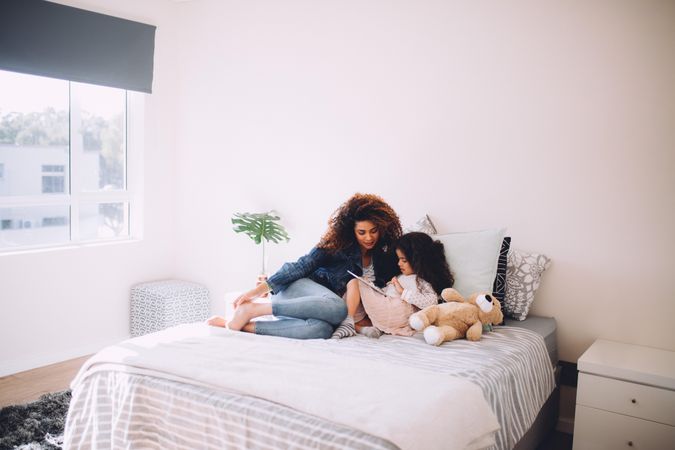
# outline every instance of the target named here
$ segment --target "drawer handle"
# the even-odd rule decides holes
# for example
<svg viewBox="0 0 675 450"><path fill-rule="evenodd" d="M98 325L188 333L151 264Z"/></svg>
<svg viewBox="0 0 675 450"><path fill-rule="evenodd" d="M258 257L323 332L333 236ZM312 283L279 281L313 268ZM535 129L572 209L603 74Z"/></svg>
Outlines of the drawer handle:
<svg viewBox="0 0 675 450"><path fill-rule="evenodd" d="M628 441L628 443L627 443L629 447L632 447L633 445L633 441Z"/></svg>
<svg viewBox="0 0 675 450"><path fill-rule="evenodd" d="M631 403L636 404L637 402L637 401L634 397L632 400L631 398Z"/></svg>

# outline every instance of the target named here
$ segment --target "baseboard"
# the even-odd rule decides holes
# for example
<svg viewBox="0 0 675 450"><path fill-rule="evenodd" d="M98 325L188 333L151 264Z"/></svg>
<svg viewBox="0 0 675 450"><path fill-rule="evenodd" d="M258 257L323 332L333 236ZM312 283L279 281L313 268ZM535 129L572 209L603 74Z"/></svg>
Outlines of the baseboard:
<svg viewBox="0 0 675 450"><path fill-rule="evenodd" d="M574 428L574 419L569 417L559 417L556 427L556 431L568 434L573 434Z"/></svg>
<svg viewBox="0 0 675 450"><path fill-rule="evenodd" d="M5 360L0 363L0 377L2 377L37 368L96 353L103 348L129 338L129 336L124 336L115 339L111 339L88 344L84 346L69 349L57 352L51 352L13 360Z"/></svg>

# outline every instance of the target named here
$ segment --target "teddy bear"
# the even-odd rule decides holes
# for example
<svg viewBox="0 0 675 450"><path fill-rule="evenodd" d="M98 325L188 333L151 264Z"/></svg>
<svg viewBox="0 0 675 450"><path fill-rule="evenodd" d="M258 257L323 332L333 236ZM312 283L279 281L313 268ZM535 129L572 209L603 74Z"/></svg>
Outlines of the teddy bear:
<svg viewBox="0 0 675 450"><path fill-rule="evenodd" d="M475 293L465 299L456 289L447 288L442 291L441 296L446 302L428 307L411 315L409 319L409 325L415 330L424 332L425 341L429 344L438 346L444 342L466 337L467 340L476 341L481 338L484 324L497 324L502 322L503 318L499 301L489 293Z"/></svg>

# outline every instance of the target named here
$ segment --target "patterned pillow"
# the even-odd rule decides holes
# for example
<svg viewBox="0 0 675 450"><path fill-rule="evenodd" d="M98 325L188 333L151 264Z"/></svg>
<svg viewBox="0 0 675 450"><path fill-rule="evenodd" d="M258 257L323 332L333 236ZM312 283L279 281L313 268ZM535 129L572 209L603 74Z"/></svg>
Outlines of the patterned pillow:
<svg viewBox="0 0 675 450"><path fill-rule="evenodd" d="M405 232L423 232L430 235L434 235L438 233L433 223L427 214L426 214L421 218L411 227L405 230Z"/></svg>
<svg viewBox="0 0 675 450"><path fill-rule="evenodd" d="M501 246L500 255L499 253L497 273L493 285L492 293L503 305L506 289L506 282L507 260L511 241L511 237L504 237Z"/></svg>
<svg viewBox="0 0 675 450"><path fill-rule="evenodd" d="M551 265L551 260L546 255L533 253L527 253L511 248L508 254L507 262L506 283L506 291L503 306L504 313L509 316L520 321L525 320L535 297L535 293L540 284L542 273Z"/></svg>

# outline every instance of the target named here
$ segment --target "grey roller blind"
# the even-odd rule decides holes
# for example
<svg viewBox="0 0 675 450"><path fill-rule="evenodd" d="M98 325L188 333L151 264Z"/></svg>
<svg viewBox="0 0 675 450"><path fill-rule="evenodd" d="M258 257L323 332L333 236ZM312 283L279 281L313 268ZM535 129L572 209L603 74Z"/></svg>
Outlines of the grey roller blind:
<svg viewBox="0 0 675 450"><path fill-rule="evenodd" d="M152 88L155 26L132 21L40 0L0 0L0 69L150 93Z"/></svg>

